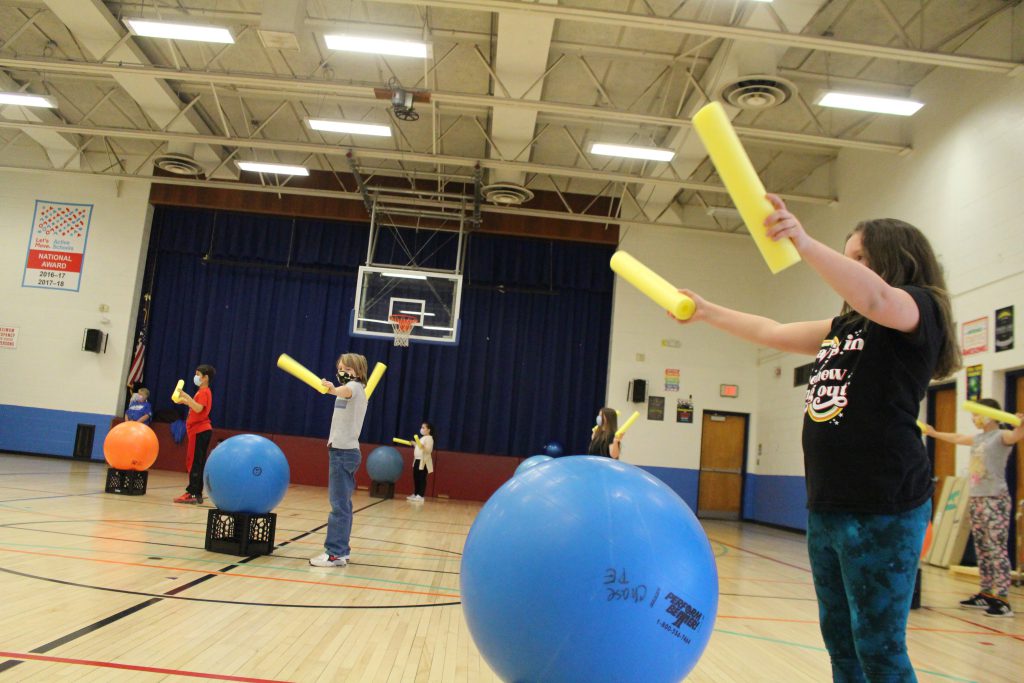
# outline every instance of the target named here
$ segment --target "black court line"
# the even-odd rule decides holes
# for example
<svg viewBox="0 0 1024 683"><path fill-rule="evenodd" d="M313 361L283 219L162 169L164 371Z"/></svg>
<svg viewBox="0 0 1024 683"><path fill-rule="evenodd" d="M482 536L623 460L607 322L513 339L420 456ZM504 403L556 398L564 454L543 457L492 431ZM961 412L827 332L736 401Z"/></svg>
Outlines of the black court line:
<svg viewBox="0 0 1024 683"><path fill-rule="evenodd" d="M31 650L32 654L42 654L81 637L92 633L108 625L162 601L167 598L174 598L186 590L263 556L261 555L252 555L218 570L219 574L209 574L192 581L100 620ZM324 523L274 547L281 547L317 532L328 525ZM8 660L0 664L0 674L24 662L20 660ZM99 588L108 591L128 594L153 595L115 589ZM355 510L354 514L386 501L380 500ZM6 569L0 568L2 572L35 578L40 578ZM73 583L50 579L41 579L67 585L77 585ZM441 605L426 605L432 607ZM235 602L231 604L245 604Z"/></svg>

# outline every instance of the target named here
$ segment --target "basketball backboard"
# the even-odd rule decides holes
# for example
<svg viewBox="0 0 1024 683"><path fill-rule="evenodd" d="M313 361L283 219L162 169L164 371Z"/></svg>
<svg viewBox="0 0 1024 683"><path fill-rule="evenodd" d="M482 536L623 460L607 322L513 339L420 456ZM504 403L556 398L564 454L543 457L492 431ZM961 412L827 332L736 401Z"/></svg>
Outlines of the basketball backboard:
<svg viewBox="0 0 1024 683"><path fill-rule="evenodd" d="M355 302L350 329L352 336L394 338L391 316L409 316L417 319L410 337L412 341L457 345L462 276L448 271L421 270L396 266L374 266L359 267Z"/></svg>

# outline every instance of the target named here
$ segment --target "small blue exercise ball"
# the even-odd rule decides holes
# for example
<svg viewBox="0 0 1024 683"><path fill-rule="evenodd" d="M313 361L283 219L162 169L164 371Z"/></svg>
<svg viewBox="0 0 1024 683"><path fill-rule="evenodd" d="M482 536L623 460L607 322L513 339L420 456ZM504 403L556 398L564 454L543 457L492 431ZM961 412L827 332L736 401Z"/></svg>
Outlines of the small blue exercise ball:
<svg viewBox="0 0 1024 683"><path fill-rule="evenodd" d="M390 446L379 446L370 453L366 463L367 471L372 481L396 483L401 475L404 465L401 454L394 448Z"/></svg>
<svg viewBox="0 0 1024 683"><path fill-rule="evenodd" d="M677 683L693 669L712 635L718 604L718 576L712 548L701 526L685 502L664 483L638 467L600 456L562 458L533 468L506 482L481 509L468 535L461 564L460 583L464 615L473 640L486 661L503 681L545 681L601 683L642 680L646 683Z"/></svg>
<svg viewBox="0 0 1024 683"><path fill-rule="evenodd" d="M288 461L279 447L267 438L251 434L243 434L231 437L221 442L211 453L204 468L204 487L216 507L227 512L257 514L270 513L282 500L288 488L290 473Z"/></svg>
<svg viewBox="0 0 1024 683"><path fill-rule="evenodd" d="M564 447L560 442L553 440L544 445L543 452L550 457L557 458L564 454Z"/></svg>
<svg viewBox="0 0 1024 683"><path fill-rule="evenodd" d="M518 475L542 463L554 459L550 456L546 455L534 455L523 460L516 469L513 476Z"/></svg>

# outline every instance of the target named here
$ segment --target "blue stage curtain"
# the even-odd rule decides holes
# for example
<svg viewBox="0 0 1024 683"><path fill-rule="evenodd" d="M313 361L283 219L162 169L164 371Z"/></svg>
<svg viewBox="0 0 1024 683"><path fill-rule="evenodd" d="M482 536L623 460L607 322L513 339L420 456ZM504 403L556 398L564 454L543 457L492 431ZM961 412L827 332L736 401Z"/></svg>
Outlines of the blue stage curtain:
<svg viewBox="0 0 1024 683"><path fill-rule="evenodd" d="M369 228L359 224L160 206L155 211L148 261L152 280L152 302L145 378L156 409L173 407L169 397L177 378L185 379L190 394L195 366L205 363L215 366L213 424L223 428L327 438L334 399L320 395L275 367L278 355L286 352L320 376L333 379L335 358L346 350L366 355L370 366L383 361L389 368L370 402L361 441L388 444L394 436L409 438L425 419L436 425L439 450L529 456L551 439L564 443L567 452L585 452L593 419L605 396L613 276L608 265L613 247L473 233L469 241L464 271L459 345L412 344L409 348L394 348L392 341L351 337L348 328L354 301L357 269L365 260ZM405 242L429 255L451 235L402 231ZM419 265L445 268L453 266L454 249L450 244ZM377 255L392 253L400 264L401 247L383 230Z"/></svg>

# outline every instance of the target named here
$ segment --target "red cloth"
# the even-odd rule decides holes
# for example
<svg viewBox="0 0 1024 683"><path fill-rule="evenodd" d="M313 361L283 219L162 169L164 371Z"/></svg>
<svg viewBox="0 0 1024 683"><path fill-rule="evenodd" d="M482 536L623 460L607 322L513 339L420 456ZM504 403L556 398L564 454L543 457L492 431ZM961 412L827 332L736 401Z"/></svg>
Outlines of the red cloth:
<svg viewBox="0 0 1024 683"><path fill-rule="evenodd" d="M186 419L186 428L188 436L186 462L186 470L190 471L193 463L195 450L195 436L202 432L212 430L212 424L209 417L212 406L212 393L209 388L204 386L198 389L194 397L195 401L204 407L199 413L189 408L188 415Z"/></svg>

